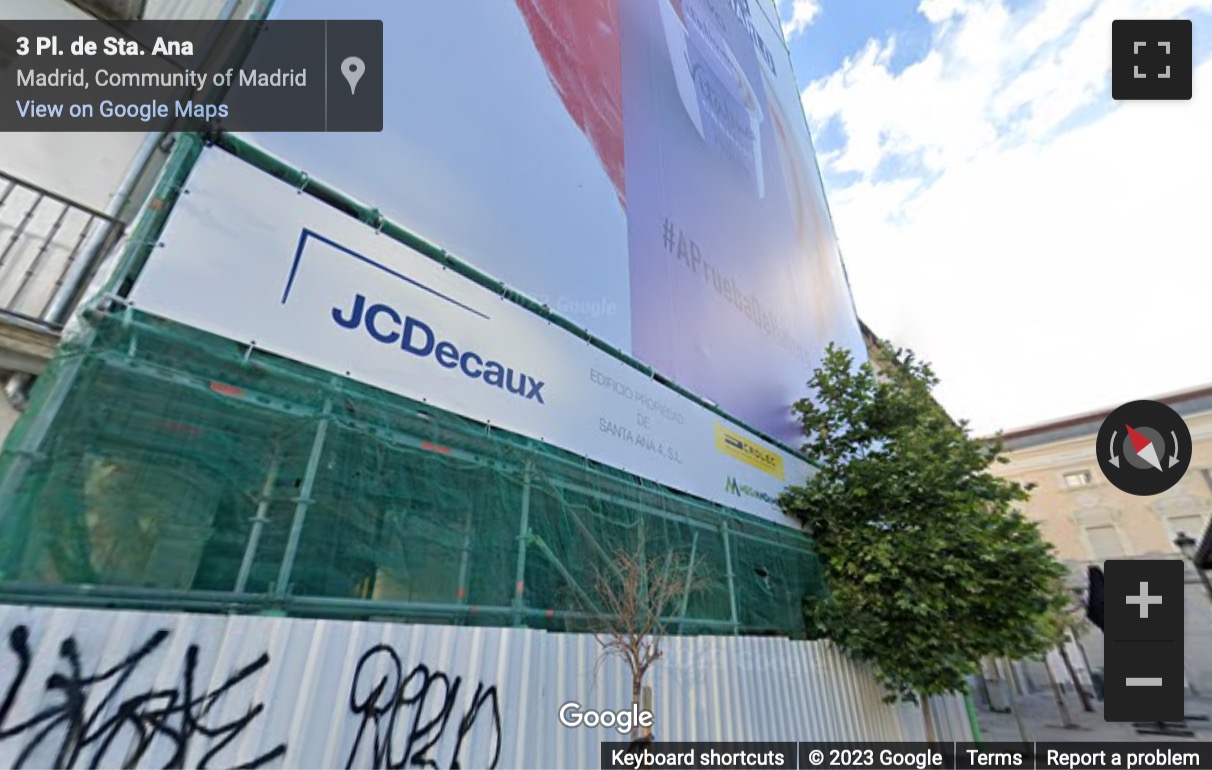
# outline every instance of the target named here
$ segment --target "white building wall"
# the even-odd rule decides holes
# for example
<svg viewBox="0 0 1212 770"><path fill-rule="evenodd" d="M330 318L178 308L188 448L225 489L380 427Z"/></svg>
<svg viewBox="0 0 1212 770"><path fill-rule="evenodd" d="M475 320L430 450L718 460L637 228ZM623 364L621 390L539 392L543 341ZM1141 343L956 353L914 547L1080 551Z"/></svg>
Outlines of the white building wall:
<svg viewBox="0 0 1212 770"><path fill-rule="evenodd" d="M5 134L0 146L0 169L95 209L105 210L146 135L142 133L83 133L14 132ZM6 20L86 20L93 18L66 0L5 0L0 6L0 25ZM11 51L0 50L0 69L19 66L19 62Z"/></svg>
<svg viewBox="0 0 1212 770"><path fill-rule="evenodd" d="M5 440L20 416L20 412L11 406L7 400L0 396L0 445Z"/></svg>
<svg viewBox="0 0 1212 770"><path fill-rule="evenodd" d="M600 661L594 637L528 630L167 613L0 606L0 766L72 767L117 766L137 755L136 767L230 767L263 760L266 767L351 767L410 766L419 753L441 766L488 767L499 752L498 767L598 767L600 741L626 739L611 728L566 728L557 721L559 705L574 700L587 709L627 709L630 704L629 676L617 660ZM885 704L870 673L822 643L750 637L673 637L647 680L654 690L655 736L660 741L922 740L924 723L918 706ZM933 713L942 740L971 740L964 704L958 697L935 699ZM183 751L183 764L169 764L177 750ZM375 742L392 756L375 758Z"/></svg>

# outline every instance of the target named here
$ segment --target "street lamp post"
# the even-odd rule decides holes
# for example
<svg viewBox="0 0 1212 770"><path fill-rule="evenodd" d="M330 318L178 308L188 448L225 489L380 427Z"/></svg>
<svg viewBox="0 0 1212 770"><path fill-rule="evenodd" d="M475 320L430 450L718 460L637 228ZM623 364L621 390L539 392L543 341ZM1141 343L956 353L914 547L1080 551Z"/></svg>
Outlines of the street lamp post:
<svg viewBox="0 0 1212 770"><path fill-rule="evenodd" d="M1210 580L1206 571L1199 566L1195 559L1195 549L1197 542L1185 532L1179 532L1173 542L1179 549L1185 558L1190 561L1201 581L1209 597L1212 602L1212 580Z"/></svg>

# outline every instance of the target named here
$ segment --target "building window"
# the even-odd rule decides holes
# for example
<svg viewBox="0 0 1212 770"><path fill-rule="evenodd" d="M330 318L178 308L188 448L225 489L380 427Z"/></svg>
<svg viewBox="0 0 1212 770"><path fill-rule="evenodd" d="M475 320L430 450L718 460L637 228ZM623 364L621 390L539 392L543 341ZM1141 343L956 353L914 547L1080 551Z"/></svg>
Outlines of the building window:
<svg viewBox="0 0 1212 770"><path fill-rule="evenodd" d="M1087 486L1092 483L1092 476L1090 472L1085 470L1063 474L1064 485L1069 488L1074 488Z"/></svg>
<svg viewBox="0 0 1212 770"><path fill-rule="evenodd" d="M1166 521L1171 541L1175 539L1181 531L1198 542L1202 537L1207 525L1207 519L1203 514L1195 513L1167 517Z"/></svg>
<svg viewBox="0 0 1212 770"><path fill-rule="evenodd" d="M1110 525L1085 527L1085 532L1087 541L1092 559L1096 561L1102 561L1108 559L1121 557L1125 555L1124 545L1115 527Z"/></svg>

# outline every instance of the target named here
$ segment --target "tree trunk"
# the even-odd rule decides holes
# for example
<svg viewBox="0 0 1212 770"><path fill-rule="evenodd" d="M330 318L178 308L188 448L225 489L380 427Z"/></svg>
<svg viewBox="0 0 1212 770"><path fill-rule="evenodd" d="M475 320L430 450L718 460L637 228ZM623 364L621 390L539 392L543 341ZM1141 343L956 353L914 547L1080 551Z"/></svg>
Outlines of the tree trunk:
<svg viewBox="0 0 1212 770"><path fill-rule="evenodd" d="M1084 646L1078 635L1074 632L1070 631L1069 636L1082 658L1084 666L1088 672L1093 672L1089 659Z"/></svg>
<svg viewBox="0 0 1212 770"><path fill-rule="evenodd" d="M1073 682L1084 711L1092 714L1095 710L1090 699L1090 694L1086 692L1083 684L1078 676L1067 651L1065 642L1062 641L1057 647L1070 677Z"/></svg>
<svg viewBox="0 0 1212 770"><path fill-rule="evenodd" d="M653 695L651 686L644 686L642 689L642 699L641 710L646 712L653 713ZM651 737L653 732L653 726L643 727L641 731L642 736L646 738Z"/></svg>
<svg viewBox="0 0 1212 770"><path fill-rule="evenodd" d="M1003 679L996 663L996 659L989 658L984 660L980 666L982 681L986 688L986 693L990 711L994 713L1010 713L1011 709L1003 703L1007 702L1007 697L1004 693L1005 688L1009 686ZM996 688L992 687L985 671L985 664L989 666L997 686ZM998 695L997 700L993 697L995 689Z"/></svg>
<svg viewBox="0 0 1212 770"><path fill-rule="evenodd" d="M641 701L642 691L642 679L639 676L633 677L632 692L632 703L634 712L642 709ZM633 727L631 735L632 740L638 740L643 734L642 729L638 722Z"/></svg>
<svg viewBox="0 0 1212 770"><path fill-rule="evenodd" d="M1020 686L1020 693L1026 695L1034 693L1037 687L1031 678L1028 665L1024 665L1021 669L1022 678L1026 683L1025 689Z"/></svg>
<svg viewBox="0 0 1212 770"><path fill-rule="evenodd" d="M997 711L993 701L990 686L985 674L983 663L978 666L978 670L976 675L978 687L983 699L990 711Z"/></svg>
<svg viewBox="0 0 1212 770"><path fill-rule="evenodd" d="M1032 743L1020 711L1012 682L1008 681L1006 691L1009 709L1014 715L1022 743ZM1013 673L1009 661L1004 661L1007 671L1007 680L1011 677ZM995 658L994 663L995 669L999 668Z"/></svg>
<svg viewBox="0 0 1212 770"><path fill-rule="evenodd" d="M1062 720L1062 725L1066 728L1072 728L1076 726L1071 717L1061 689L1053 673L1046 655L1040 659L1043 664L1050 686Z"/></svg>
<svg viewBox="0 0 1212 770"><path fill-rule="evenodd" d="M1009 674L1008 678L1011 683L1016 694L1025 696L1030 694L1030 689L1024 686L1020 676L1019 669L1015 667L1014 663L1008 659L1003 660L1008 670Z"/></svg>
<svg viewBox="0 0 1212 770"><path fill-rule="evenodd" d="M919 696L921 701L921 709L923 714L926 736L926 742L933 747L937 745L938 739L928 698L924 696Z"/></svg>
<svg viewBox="0 0 1212 770"><path fill-rule="evenodd" d="M634 676L632 686L632 694L633 714L643 710L650 710L651 704L651 688L642 685L642 676ZM638 716L637 721L631 732L632 748L638 750L637 742L644 738L650 738L652 729L640 726ZM637 765L638 770L651 770L647 764Z"/></svg>
<svg viewBox="0 0 1212 770"><path fill-rule="evenodd" d="M1081 656L1085 668L1092 678L1094 671L1090 663L1089 657L1083 644L1077 633L1071 631L1070 636L1076 648Z"/></svg>

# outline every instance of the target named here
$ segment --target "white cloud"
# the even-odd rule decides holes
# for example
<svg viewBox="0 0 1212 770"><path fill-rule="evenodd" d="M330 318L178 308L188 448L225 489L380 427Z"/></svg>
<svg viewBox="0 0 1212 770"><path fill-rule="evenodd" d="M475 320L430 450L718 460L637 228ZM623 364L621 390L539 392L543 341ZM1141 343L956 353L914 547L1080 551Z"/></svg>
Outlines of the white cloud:
<svg viewBox="0 0 1212 770"><path fill-rule="evenodd" d="M919 6L919 10L927 19L933 23L943 22L960 13L966 4L964 0L922 0Z"/></svg>
<svg viewBox="0 0 1212 770"><path fill-rule="evenodd" d="M817 131L828 120L840 121L846 145L821 158L827 175L857 171L859 182L831 190L831 202L859 311L875 330L933 360L943 383L938 396L955 416L971 418L977 431L1008 428L1212 381L1212 360L1202 350L1212 335L1212 316L1205 311L1212 280L1205 221L1212 158L1206 127L1212 124L1212 60L1196 69L1194 98L1188 102L1110 102L1110 20L1190 15L1193 9L1212 9L1212 2L1045 0L1016 12L990 0L924 0L919 10L936 24L933 50L897 74L890 69L894 40L872 41L837 72L804 90L804 105ZM1086 121L1064 132L1057 128L1078 115ZM909 165L888 166L890 159L909 160Z"/></svg>
<svg viewBox="0 0 1212 770"><path fill-rule="evenodd" d="M789 42L795 36L806 30L813 22L821 11L820 0L778 0L777 7L782 26L784 36Z"/></svg>

